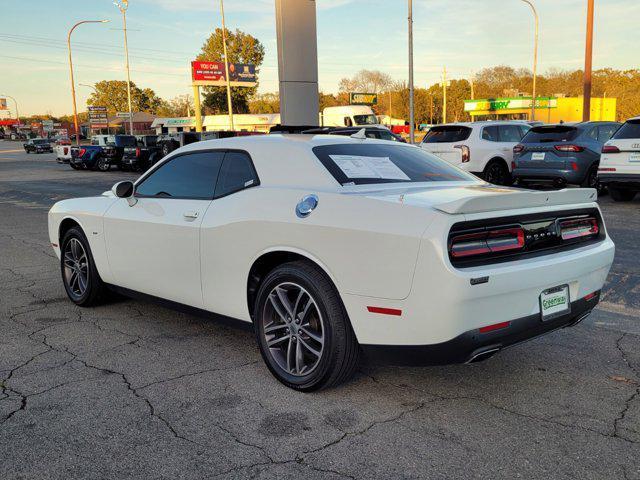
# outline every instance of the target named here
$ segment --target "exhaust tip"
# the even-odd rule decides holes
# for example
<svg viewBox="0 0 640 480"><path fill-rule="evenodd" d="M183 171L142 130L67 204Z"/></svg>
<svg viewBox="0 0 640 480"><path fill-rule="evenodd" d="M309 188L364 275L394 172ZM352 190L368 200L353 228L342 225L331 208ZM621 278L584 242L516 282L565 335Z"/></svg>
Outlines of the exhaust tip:
<svg viewBox="0 0 640 480"><path fill-rule="evenodd" d="M488 359L500 351L500 347L494 347L475 353L467 360L466 364L480 362Z"/></svg>

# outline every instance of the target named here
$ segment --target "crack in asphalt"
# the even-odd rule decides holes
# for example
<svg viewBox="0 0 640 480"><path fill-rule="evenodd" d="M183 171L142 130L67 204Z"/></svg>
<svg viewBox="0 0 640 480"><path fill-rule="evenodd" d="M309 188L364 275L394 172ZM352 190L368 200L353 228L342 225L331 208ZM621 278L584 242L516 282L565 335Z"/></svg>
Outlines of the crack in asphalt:
<svg viewBox="0 0 640 480"><path fill-rule="evenodd" d="M636 442L621 435L620 430L621 429L620 425L624 420L633 402L636 398L640 398L640 384L635 390L626 400L623 408L616 418L614 419L613 428L613 436L617 438L622 438L635 443L640 443L640 442ZM640 373L637 367L634 366L628 358L626 353L622 347L622 342L627 335L627 333L623 333L616 342L616 347L620 353L623 360L636 377L637 380L640 380Z"/></svg>

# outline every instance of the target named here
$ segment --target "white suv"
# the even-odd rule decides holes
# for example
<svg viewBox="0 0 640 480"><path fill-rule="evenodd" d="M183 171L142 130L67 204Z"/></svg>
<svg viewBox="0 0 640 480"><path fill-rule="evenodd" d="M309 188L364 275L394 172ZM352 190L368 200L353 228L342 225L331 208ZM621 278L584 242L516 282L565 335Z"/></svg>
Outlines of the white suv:
<svg viewBox="0 0 640 480"><path fill-rule="evenodd" d="M482 178L488 182L501 185L507 185L511 183L511 173L514 148L531 127L526 123L514 121L487 121L485 122L473 122L438 125L431 128L421 142L420 147L457 166Z"/></svg>
<svg viewBox="0 0 640 480"><path fill-rule="evenodd" d="M626 121L603 146L598 171L598 179L601 185L606 185L614 201L631 201L640 190L640 117L635 117Z"/></svg>

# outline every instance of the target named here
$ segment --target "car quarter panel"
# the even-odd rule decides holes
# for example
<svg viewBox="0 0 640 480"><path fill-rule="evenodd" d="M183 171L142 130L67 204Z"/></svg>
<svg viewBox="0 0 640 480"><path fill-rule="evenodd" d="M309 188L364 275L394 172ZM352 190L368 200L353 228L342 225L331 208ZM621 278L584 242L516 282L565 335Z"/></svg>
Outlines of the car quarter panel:
<svg viewBox="0 0 640 480"><path fill-rule="evenodd" d="M575 209L597 207L595 203L510 211L437 217L423 238L410 295L404 300L386 302L379 306L401 310L401 315L382 315L368 312L367 308L372 299L353 295L344 295L344 301L354 325L367 325L358 331L358 339L362 344L395 345L427 345L448 341L465 332L497 323L540 313L539 297L543 290L568 283L572 302L602 288L613 260L615 248L609 236L601 242L572 250L531 258L484 266L457 269L451 265L446 249L448 232L453 224L461 221L522 215L544 211L565 211ZM487 277L487 282L472 285L470 280Z"/></svg>
<svg viewBox="0 0 640 480"><path fill-rule="evenodd" d="M403 299L409 294L421 238L433 215L429 210L363 196L319 191L312 189L278 188L258 186L213 201L203 220L201 234L203 289L205 308L229 316L250 320L246 296L248 275L253 262L266 252L279 250L297 252L316 261L324 268L342 295L351 294L392 299ZM318 207L306 218L296 217L295 207L304 195L315 193L319 199Z"/></svg>
<svg viewBox="0 0 640 480"><path fill-rule="evenodd" d="M67 219L73 220L80 225L89 243L96 267L104 282L114 282L107 258L104 231L103 215L117 199L112 196L91 197L71 199L60 201L53 205L48 214L48 226L50 242L59 246L53 248L56 254L60 259L60 240L59 236L61 223Z"/></svg>

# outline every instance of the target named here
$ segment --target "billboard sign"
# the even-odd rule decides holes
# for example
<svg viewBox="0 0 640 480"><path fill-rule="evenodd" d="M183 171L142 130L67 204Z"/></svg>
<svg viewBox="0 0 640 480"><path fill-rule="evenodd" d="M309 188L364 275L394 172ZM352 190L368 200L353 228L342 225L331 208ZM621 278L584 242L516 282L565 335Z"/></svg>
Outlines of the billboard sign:
<svg viewBox="0 0 640 480"><path fill-rule="evenodd" d="M355 105L376 105L377 103L378 97L376 93L366 93L350 92L349 94L350 104Z"/></svg>
<svg viewBox="0 0 640 480"><path fill-rule="evenodd" d="M191 61L192 81L193 85L212 86L226 86L226 75L224 62ZM230 86L253 87L257 85L257 79L255 69L255 65L239 63L230 63L229 68Z"/></svg>
<svg viewBox="0 0 640 480"><path fill-rule="evenodd" d="M5 98L0 98L0 110L6 110L8 109L7 104L7 99Z"/></svg>
<svg viewBox="0 0 640 480"><path fill-rule="evenodd" d="M490 99L468 100L464 100L464 111L488 111L505 110L526 109L530 109L532 100L531 98L517 97L519 98L498 98ZM535 105L536 108L557 108L557 98L551 97L537 97Z"/></svg>
<svg viewBox="0 0 640 480"><path fill-rule="evenodd" d="M103 106L88 106L88 112L90 128L95 129L104 128L108 128L107 108Z"/></svg>
<svg viewBox="0 0 640 480"><path fill-rule="evenodd" d="M54 124L53 120L43 120L42 123L42 128L44 132L52 132L54 129Z"/></svg>

